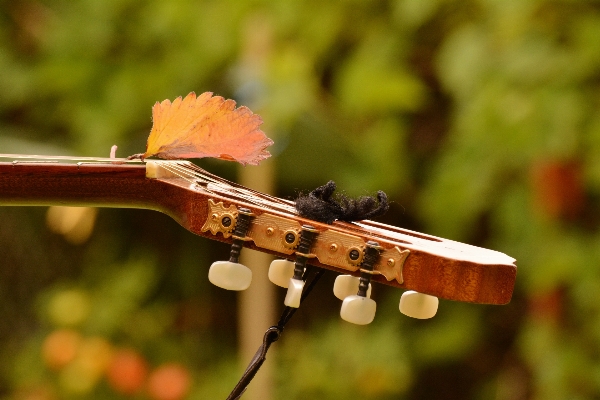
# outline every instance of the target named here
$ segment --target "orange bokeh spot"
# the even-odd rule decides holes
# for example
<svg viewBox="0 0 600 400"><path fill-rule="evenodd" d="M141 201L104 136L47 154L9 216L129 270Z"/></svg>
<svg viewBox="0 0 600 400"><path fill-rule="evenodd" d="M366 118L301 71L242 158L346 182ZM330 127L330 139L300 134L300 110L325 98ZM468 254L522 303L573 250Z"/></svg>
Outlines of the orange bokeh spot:
<svg viewBox="0 0 600 400"><path fill-rule="evenodd" d="M52 332L44 339L42 346L42 357L46 365L51 368L56 370L64 367L76 358L83 337L76 331L71 329L60 329Z"/></svg>
<svg viewBox="0 0 600 400"><path fill-rule="evenodd" d="M151 373L148 380L148 393L151 398L155 400L179 400L185 397L189 391L191 384L191 378L187 369L182 365L175 363L170 363L161 365Z"/></svg>
<svg viewBox="0 0 600 400"><path fill-rule="evenodd" d="M130 395L136 394L143 388L148 372L147 364L144 358L137 352L131 349L122 349L115 352L109 365L107 371L107 379L110 386L116 391L123 394Z"/></svg>

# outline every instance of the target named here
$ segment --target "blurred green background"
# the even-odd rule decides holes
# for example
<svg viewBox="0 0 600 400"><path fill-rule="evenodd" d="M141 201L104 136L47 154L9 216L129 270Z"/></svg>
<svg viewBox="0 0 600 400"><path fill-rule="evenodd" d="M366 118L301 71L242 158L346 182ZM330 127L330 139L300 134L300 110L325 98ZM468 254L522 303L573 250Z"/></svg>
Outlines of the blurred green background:
<svg viewBox="0 0 600 400"><path fill-rule="evenodd" d="M158 101L205 90L234 99L263 116L265 132L277 142L272 149L276 196L290 198L333 179L348 194L359 195L383 189L394 202L383 222L505 252L519 260L518 282L512 302L504 307L441 302L437 317L427 321L414 321L398 313L399 291L378 285L373 293L379 304L376 319L369 327L355 327L338 319L339 302L330 293L334 275L329 272L289 326L268 362L273 366L273 399L599 399L600 387L600 2L576 0L488 0L268 1L0 0L0 152L108 156L112 144L119 145L118 157L142 152L151 126L151 106ZM236 295L210 286L205 276L211 261L226 258L228 248L194 236L163 215L145 210L16 208L0 207L0 397L8 399L220 399L226 397L244 368L237 359ZM201 160L200 166L235 181L238 167L223 161ZM284 293L277 291L279 311Z"/></svg>

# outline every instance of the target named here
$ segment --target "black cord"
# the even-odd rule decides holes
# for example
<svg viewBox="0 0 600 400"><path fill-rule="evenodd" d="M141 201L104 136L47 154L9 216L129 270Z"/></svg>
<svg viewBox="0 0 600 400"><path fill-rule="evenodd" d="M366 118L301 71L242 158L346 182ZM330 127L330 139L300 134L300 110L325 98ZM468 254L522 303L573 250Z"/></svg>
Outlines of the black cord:
<svg viewBox="0 0 600 400"><path fill-rule="evenodd" d="M266 354L272 343L278 340L282 334L285 327L298 308L286 307L285 308L277 324L268 328L263 337L263 342L253 357L245 371L233 390L227 398L227 400L239 400L254 377L266 359ZM302 303L312 290L325 271L322 269L317 270L312 279L304 288L300 302ZM306 282L309 275L315 267L308 266L302 279Z"/></svg>

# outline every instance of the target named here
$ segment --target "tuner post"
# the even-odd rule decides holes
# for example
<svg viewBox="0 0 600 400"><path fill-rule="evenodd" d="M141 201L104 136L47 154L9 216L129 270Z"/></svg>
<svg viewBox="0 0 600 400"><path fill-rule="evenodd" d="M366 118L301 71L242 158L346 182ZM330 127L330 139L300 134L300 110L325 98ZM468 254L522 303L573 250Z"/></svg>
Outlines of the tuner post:
<svg viewBox="0 0 600 400"><path fill-rule="evenodd" d="M301 280L303 276L306 263L309 257L310 249L318 233L318 231L313 227L309 225L303 225L300 238L300 242L297 249L296 254L296 259L294 271L293 279Z"/></svg>
<svg viewBox="0 0 600 400"><path fill-rule="evenodd" d="M250 227L254 215L249 209L240 207L238 210L238 218L232 235L233 241L231 248L229 261L233 263L238 263L241 250L246 239L246 235ZM226 217L225 216L221 222L225 226L234 222Z"/></svg>
<svg viewBox="0 0 600 400"><path fill-rule="evenodd" d="M366 245L365 253L361 267L360 271L361 271L357 295L363 297L367 297L367 293L373 273L374 266L377 262L380 254L380 247L377 242L369 241Z"/></svg>
<svg viewBox="0 0 600 400"><path fill-rule="evenodd" d="M303 276L308 258L311 258L310 249L315 239L318 234L318 230L309 225L302 225L301 233L296 253L296 259L294 265L293 275L289 281L287 293L284 302L287 307L299 308L304 284Z"/></svg>

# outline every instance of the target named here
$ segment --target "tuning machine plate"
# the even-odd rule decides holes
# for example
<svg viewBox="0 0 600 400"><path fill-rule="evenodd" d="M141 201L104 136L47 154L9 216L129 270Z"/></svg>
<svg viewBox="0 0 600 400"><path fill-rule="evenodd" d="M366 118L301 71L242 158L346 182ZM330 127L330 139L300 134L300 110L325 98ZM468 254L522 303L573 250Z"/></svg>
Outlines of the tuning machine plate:
<svg viewBox="0 0 600 400"><path fill-rule="evenodd" d="M226 208L222 202L215 203L212 199L208 199L208 204L209 208L208 217L200 231L204 232L209 231L214 235L220 232L226 238L231 237L234 227L236 226L239 213L237 208L234 204Z"/></svg>

